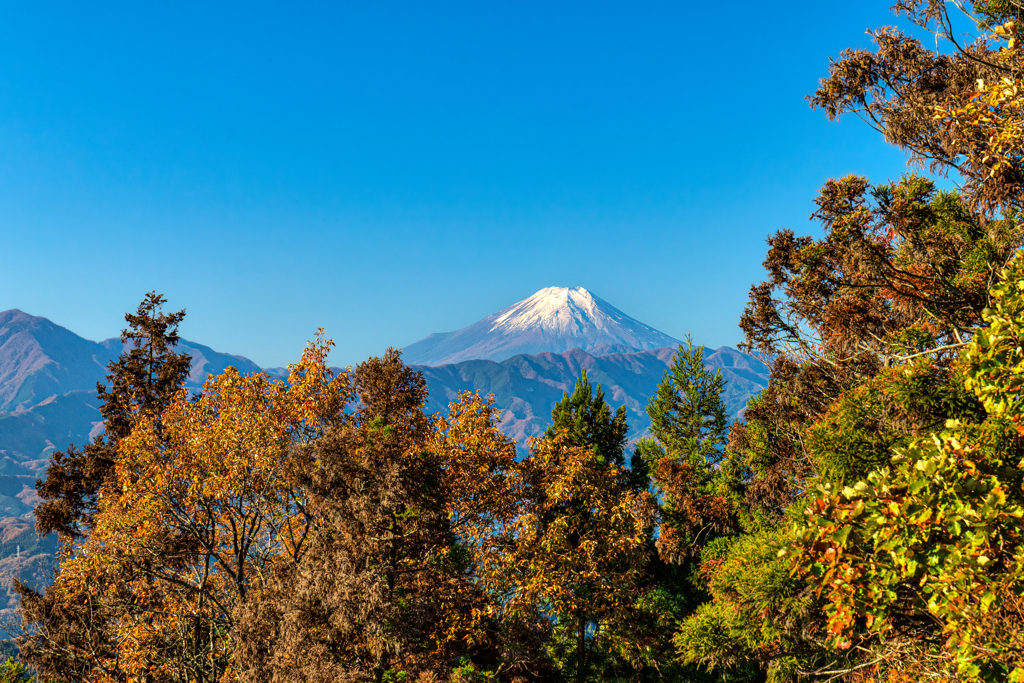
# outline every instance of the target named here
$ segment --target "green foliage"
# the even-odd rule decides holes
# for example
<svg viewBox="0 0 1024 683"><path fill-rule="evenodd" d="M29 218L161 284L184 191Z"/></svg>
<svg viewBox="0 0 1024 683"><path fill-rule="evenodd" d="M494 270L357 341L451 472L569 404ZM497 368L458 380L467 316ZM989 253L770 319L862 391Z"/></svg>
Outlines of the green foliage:
<svg viewBox="0 0 1024 683"><path fill-rule="evenodd" d="M1012 653L1024 646L1019 594L1024 581L1024 500L1021 469L1004 457L1019 459L1020 445L1014 430L997 421L977 430L952 421L943 433L899 452L890 465L851 487L822 486L807 513L807 524L797 534L796 566L827 600L829 646L843 650L893 637L911 635L918 643L948 647L962 676L1004 677L1012 667Z"/></svg>
<svg viewBox="0 0 1024 683"><path fill-rule="evenodd" d="M990 414L1007 417L1020 427L1024 406L1024 318L1024 260L1018 254L1003 272L1000 280L992 289L992 304L983 313L988 326L978 331L966 356L973 370L966 381L967 387L977 394Z"/></svg>
<svg viewBox="0 0 1024 683"><path fill-rule="evenodd" d="M552 423L546 432L550 438L561 432L566 432L569 444L593 449L600 463L624 467L623 455L628 429L625 406L620 406L613 416L600 385L592 386L584 368L571 396L563 392L563 397L552 410Z"/></svg>
<svg viewBox="0 0 1024 683"><path fill-rule="evenodd" d="M977 420L985 415L982 406L960 380L961 370L938 367L921 358L907 364L888 369L842 395L819 420L806 431L806 448L822 480L842 484L860 480L872 471L888 463L894 448L908 446L912 440L941 429L948 419Z"/></svg>
<svg viewBox="0 0 1024 683"><path fill-rule="evenodd" d="M694 347L688 335L686 345L680 345L655 394L648 403L647 412L651 420L651 433L657 443L646 440L641 454L653 468L664 454L698 464L716 465L722 460L729 422L728 415L721 397L726 383L720 371L710 372L704 364L704 347Z"/></svg>
<svg viewBox="0 0 1024 683"><path fill-rule="evenodd" d="M0 683L30 683L36 679L30 672L26 665L10 656L3 664L0 664Z"/></svg>
<svg viewBox="0 0 1024 683"><path fill-rule="evenodd" d="M722 466L728 427L727 413L721 397L725 383L719 371L711 372L705 367L702 347L696 347L688 340L685 346L681 345L647 407L653 438L641 439L636 452L650 470L659 498L660 529L657 548L663 560L679 563L693 557L701 546L716 535L732 531L735 525L734 504L727 475L734 470Z"/></svg>
<svg viewBox="0 0 1024 683"><path fill-rule="evenodd" d="M779 556L789 542L787 532L781 528L769 532L743 535L732 539L723 538L705 547L702 559L702 570L708 577L712 600L701 605L694 614L684 620L674 638L681 659L685 662L702 664L715 669L739 669L752 678L760 667L768 668L769 680L785 680L798 660L792 656L779 658L779 652L799 652L801 648L797 626L801 621L801 615L814 604L803 582L793 577L789 563Z"/></svg>
<svg viewBox="0 0 1024 683"><path fill-rule="evenodd" d="M499 680L497 674L491 671L487 671L479 670L477 666L468 658L460 658L457 666L453 669L449 678L449 683L494 683Z"/></svg>
<svg viewBox="0 0 1024 683"><path fill-rule="evenodd" d="M730 667L727 680L761 680L757 659L729 656L737 651L719 639L724 622L735 621L735 608L724 599L708 602L716 588L722 588L726 583L716 583L726 550L739 529L738 522L743 504L739 491L744 470L727 452L728 418L722 399L725 382L719 371L711 372L704 365L703 347L694 347L689 340L678 351L646 410L652 419L652 436L638 443L637 456L650 467L659 498L660 525L657 540L658 557L651 561L652 585L639 603L647 609L661 614L647 623L648 632L672 637L673 655L675 672L682 680L698 680L711 674L707 667ZM743 626L737 622L728 637L744 639L740 634ZM709 655L716 646L723 649L718 655Z"/></svg>
<svg viewBox="0 0 1024 683"><path fill-rule="evenodd" d="M989 680L1024 680L1017 653L1024 647L1024 473L1021 468L1024 445L1021 435L1021 353L1018 340L1024 329L1024 269L1018 256L1003 273L1003 281L992 290L993 304L984 314L989 327L980 329L964 353L966 366L958 381L978 394L989 415L973 423L950 420L940 432L896 450L891 462L852 486L821 485L796 536L793 564L826 601L828 645L840 651L857 647L878 648L895 638L932 651L931 658L917 657L921 667L932 661L930 673L957 672L961 677Z"/></svg>

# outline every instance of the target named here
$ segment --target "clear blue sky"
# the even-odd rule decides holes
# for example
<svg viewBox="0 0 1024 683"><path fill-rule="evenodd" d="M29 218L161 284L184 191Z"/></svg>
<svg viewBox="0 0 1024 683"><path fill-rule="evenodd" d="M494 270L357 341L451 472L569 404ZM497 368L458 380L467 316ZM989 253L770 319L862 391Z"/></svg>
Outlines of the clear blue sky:
<svg viewBox="0 0 1024 683"><path fill-rule="evenodd" d="M319 326L338 342L332 361L345 365L436 332L461 328L546 286L584 286L627 313L669 334L716 346L740 341L737 323L751 284L761 279L766 235L784 226L810 233L814 195L825 179L856 172L881 181L904 172L904 156L855 119L832 124L804 102L841 48L868 44L865 29L893 22L886 0L832 2L516 2L185 3L13 2L0 6L0 306L42 315L92 340L115 335L145 292L154 288L188 311L183 336L271 367L292 362Z"/></svg>

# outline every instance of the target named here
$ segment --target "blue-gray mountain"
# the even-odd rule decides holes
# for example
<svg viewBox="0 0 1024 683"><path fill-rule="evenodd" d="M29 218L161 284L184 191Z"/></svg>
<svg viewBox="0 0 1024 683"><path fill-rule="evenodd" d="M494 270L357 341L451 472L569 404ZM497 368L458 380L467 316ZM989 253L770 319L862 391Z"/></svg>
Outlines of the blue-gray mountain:
<svg viewBox="0 0 1024 683"><path fill-rule="evenodd" d="M472 360L437 367L423 366L417 367L425 376L430 391L429 408L431 412L442 411L460 391L477 391L484 395L493 394L501 417L503 430L524 447L528 437L541 435L549 424L551 410L565 392L571 392L576 380L584 368L592 382L600 383L611 406L626 406L631 441L644 436L651 424L644 408L667 370L678 347L666 347L647 351L595 349L588 352L577 348L566 352L515 356L499 363L489 360ZM739 416L748 399L767 385L768 368L758 360L727 347L708 352L705 361L707 367L720 370L727 381L724 399L727 408L734 417Z"/></svg>
<svg viewBox="0 0 1024 683"><path fill-rule="evenodd" d="M405 361L410 364L437 366L457 363L468 360L483 359L500 362L520 354L559 353L574 349L591 350L610 347L631 351L678 347L679 341L634 319L583 288L549 287L472 325L454 332L433 334L403 349Z"/></svg>
<svg viewBox="0 0 1024 683"><path fill-rule="evenodd" d="M405 349L405 360L424 373L430 392L429 412L442 411L461 390L493 394L502 420L502 429L524 447L527 439L546 430L552 408L585 368L593 382L601 383L612 406L626 405L631 440L642 436L650 425L644 409L677 349L678 341L632 319L581 288L549 288L460 332L432 336ZM83 445L103 430L94 388L105 379L108 364L123 348L118 338L91 342L48 320L16 310L0 312L0 613L13 604L3 599L3 585L15 574L41 581L51 575L53 542L35 539L31 528L32 510L38 501L33 484L44 475L51 454L72 444ZM738 415L749 397L767 385L768 370L759 360L724 346L707 354L707 366L720 369L728 382L724 399L731 414ZM243 356L221 353L194 342L182 341L178 348L192 356L193 367L187 385L198 389L208 374L221 372L230 365L248 374L261 369ZM280 377L280 368L268 372Z"/></svg>
<svg viewBox="0 0 1024 683"><path fill-rule="evenodd" d="M82 446L103 429L96 396L96 383L104 381L109 362L118 357L123 347L118 337L99 342L88 341L51 321L16 310L0 312L0 517L29 514L35 503L34 481L44 473L51 454L72 444ZM244 357L220 353L200 344L182 340L178 348L192 356L192 369L187 382L190 387L198 388L210 373L219 373L231 365L245 372L258 372L261 368Z"/></svg>

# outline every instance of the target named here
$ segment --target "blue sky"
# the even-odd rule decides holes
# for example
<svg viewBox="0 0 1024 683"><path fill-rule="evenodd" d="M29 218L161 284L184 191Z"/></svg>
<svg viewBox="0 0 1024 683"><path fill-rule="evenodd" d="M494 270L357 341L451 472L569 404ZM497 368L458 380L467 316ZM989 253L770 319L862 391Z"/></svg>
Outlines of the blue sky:
<svg viewBox="0 0 1024 683"><path fill-rule="evenodd" d="M319 326L337 341L333 362L348 364L436 332L461 328L546 286L582 286L664 333L716 346L740 341L737 323L751 284L761 279L766 235L784 226L808 233L815 192L827 178L856 172L881 181L904 173L904 156L855 119L832 123L804 101L841 48L869 44L865 29L895 22L885 1L845 2L516 2L149 3L6 3L0 6L0 235L3 253L0 306L42 315L90 339L113 337L146 291L155 289L188 311L183 336L271 367L293 362Z"/></svg>

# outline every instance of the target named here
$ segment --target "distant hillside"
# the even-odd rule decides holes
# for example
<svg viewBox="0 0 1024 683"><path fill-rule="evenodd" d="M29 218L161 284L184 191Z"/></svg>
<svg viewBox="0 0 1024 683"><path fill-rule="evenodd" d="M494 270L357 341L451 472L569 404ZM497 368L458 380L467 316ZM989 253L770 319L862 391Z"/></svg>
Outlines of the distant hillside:
<svg viewBox="0 0 1024 683"><path fill-rule="evenodd" d="M44 318L30 315L16 309L0 312L0 411L11 411L32 407L53 396L77 390L94 390L96 382L104 377L106 366L112 356L111 349L103 344L86 340Z"/></svg>
<svg viewBox="0 0 1024 683"><path fill-rule="evenodd" d="M477 391L484 395L493 394L502 419L502 430L511 436L523 447L528 437L541 435L550 423L550 411L565 392L571 391L583 368L593 383L600 383L612 407L625 406L630 427L629 439L634 440L646 434L650 423L645 411L647 403L670 365L677 346L654 350L594 355L580 349L574 349L560 354L550 353L517 356L499 363L488 360L473 360L437 367L417 366L427 380L430 396L428 408L430 412L442 411L460 391ZM720 369L727 382L724 401L731 415L737 417L749 398L767 385L768 368L758 360L728 347L723 347L706 355L706 367Z"/></svg>
<svg viewBox="0 0 1024 683"><path fill-rule="evenodd" d="M524 449L529 436L538 436L548 427L551 409L586 368L592 381L602 384L611 406L626 405L631 441L644 435L650 424L644 409L677 349L676 341L634 320L582 289L551 288L440 342L410 346L403 358L424 373L430 391L429 412L441 412L461 390L494 395L504 430ZM46 319L13 310L0 313L0 590L6 590L15 575L40 586L48 582L53 570L55 539L38 539L32 529L36 479L44 476L52 453L74 444L81 447L103 430L94 386L105 379L108 365L124 348L117 337L100 342L89 341ZM748 398L767 384L768 369L756 359L724 346L706 356L707 366L721 369L727 380L725 402L732 415L738 415ZM187 385L198 389L208 374L218 374L231 364L247 374L261 369L245 357L221 353L194 342L182 341L178 348L192 356L193 367ZM487 352L502 360L472 358L445 364L436 361ZM9 593L0 593L0 611L14 607ZM270 376L287 377L283 368L267 369ZM516 349L539 347L541 353L511 353ZM440 354L428 362L422 360L427 352Z"/></svg>
<svg viewBox="0 0 1024 683"><path fill-rule="evenodd" d="M561 353L577 348L589 351L602 347L616 348L622 351L648 350L676 346L678 341L634 319L583 288L549 287L470 326L454 332L433 334L403 349L403 357L408 364L438 366L470 360L483 359L500 362L520 354Z"/></svg>
<svg viewBox="0 0 1024 683"><path fill-rule="evenodd" d="M57 396L76 391L95 393L96 383L105 381L108 364L122 353L123 346L117 337L100 342L89 341L45 318L33 316L16 309L0 312L0 411L15 411L29 408ZM192 356L192 369L188 379L189 386L199 388L209 373L220 373L231 364L244 372L257 372L260 368L245 357L217 352L204 345L182 340L177 349Z"/></svg>

